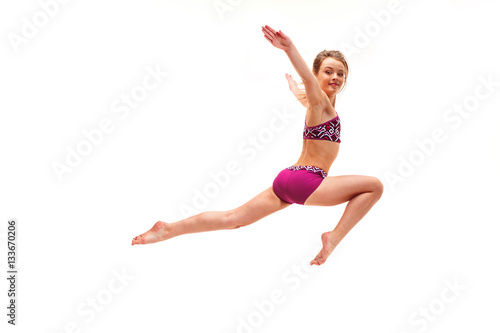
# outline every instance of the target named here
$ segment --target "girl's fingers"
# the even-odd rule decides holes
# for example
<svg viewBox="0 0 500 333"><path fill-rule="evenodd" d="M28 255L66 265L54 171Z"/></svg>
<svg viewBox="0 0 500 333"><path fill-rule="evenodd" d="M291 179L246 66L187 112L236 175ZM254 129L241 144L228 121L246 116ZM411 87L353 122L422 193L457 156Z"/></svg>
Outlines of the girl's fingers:
<svg viewBox="0 0 500 333"><path fill-rule="evenodd" d="M264 35L268 38L274 38L274 35L268 31L264 30L263 29Z"/></svg>
<svg viewBox="0 0 500 333"><path fill-rule="evenodd" d="M263 31L273 37L273 38L277 36L278 34L275 30L270 27L266 25L267 26L263 27Z"/></svg>
<svg viewBox="0 0 500 333"><path fill-rule="evenodd" d="M284 45L283 41L286 41L286 35L284 35L281 31L277 32L267 25L266 25L262 27L262 30L264 34L264 36L270 43L279 48L282 48L279 46Z"/></svg>
<svg viewBox="0 0 500 333"><path fill-rule="evenodd" d="M264 27L263 26L262 31L267 34L272 35L274 34L274 31L271 30L266 27L268 26Z"/></svg>
<svg viewBox="0 0 500 333"><path fill-rule="evenodd" d="M272 32L274 34L277 32L269 26L267 25L265 25L265 28Z"/></svg>

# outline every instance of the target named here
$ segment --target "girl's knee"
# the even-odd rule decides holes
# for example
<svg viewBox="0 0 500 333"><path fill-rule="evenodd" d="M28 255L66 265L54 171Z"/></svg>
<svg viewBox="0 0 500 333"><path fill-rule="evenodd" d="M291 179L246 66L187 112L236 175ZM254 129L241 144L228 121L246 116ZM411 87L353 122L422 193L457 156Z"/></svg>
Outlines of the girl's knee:
<svg viewBox="0 0 500 333"><path fill-rule="evenodd" d="M375 177L371 177L371 182L372 192L379 198L382 196L384 189L383 183L381 182L379 178Z"/></svg>

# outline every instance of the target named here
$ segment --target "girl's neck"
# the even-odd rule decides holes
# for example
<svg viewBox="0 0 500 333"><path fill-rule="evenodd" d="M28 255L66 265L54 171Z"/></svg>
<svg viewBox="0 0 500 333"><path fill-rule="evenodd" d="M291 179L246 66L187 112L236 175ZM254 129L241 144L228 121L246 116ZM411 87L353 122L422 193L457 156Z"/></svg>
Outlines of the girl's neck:
<svg viewBox="0 0 500 333"><path fill-rule="evenodd" d="M336 95L332 95L329 99L331 104L332 105L334 110L335 110Z"/></svg>

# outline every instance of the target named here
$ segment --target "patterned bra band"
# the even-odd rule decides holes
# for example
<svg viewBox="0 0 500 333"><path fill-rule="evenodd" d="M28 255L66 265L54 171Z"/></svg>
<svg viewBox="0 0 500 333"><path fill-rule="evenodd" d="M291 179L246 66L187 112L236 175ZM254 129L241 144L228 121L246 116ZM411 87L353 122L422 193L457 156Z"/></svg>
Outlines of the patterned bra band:
<svg viewBox="0 0 500 333"><path fill-rule="evenodd" d="M303 134L303 139L325 140L341 143L340 136L341 128L340 119L338 115L336 117L326 122L312 127L308 127L306 123L305 124Z"/></svg>
<svg viewBox="0 0 500 333"><path fill-rule="evenodd" d="M295 171L300 170L306 170L318 173L324 178L328 177L327 176L327 173L322 169L318 167L312 166L291 166L286 168L287 169Z"/></svg>

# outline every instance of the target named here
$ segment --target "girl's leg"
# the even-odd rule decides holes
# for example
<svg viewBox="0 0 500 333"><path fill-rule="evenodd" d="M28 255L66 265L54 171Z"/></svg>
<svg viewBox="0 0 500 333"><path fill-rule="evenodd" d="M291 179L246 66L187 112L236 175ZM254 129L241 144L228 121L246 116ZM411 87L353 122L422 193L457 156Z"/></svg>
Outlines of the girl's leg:
<svg viewBox="0 0 500 333"><path fill-rule="evenodd" d="M306 201L304 205L331 206L337 205L348 201L345 211L334 230L322 234L322 238L323 247L314 260L311 261L311 265L319 265L323 264L339 243L346 235L367 213L380 198L383 192L383 186L378 178L366 176L338 176L325 178L320 185Z"/></svg>
<svg viewBox="0 0 500 333"><path fill-rule="evenodd" d="M233 229L248 225L257 221L268 215L269 215L290 205L276 196L271 187L270 187L246 203L239 207L228 211L212 211L199 214L174 223L167 223L159 221L147 232L134 238L131 245L153 243L161 241L177 236L185 234L227 229Z"/></svg>

